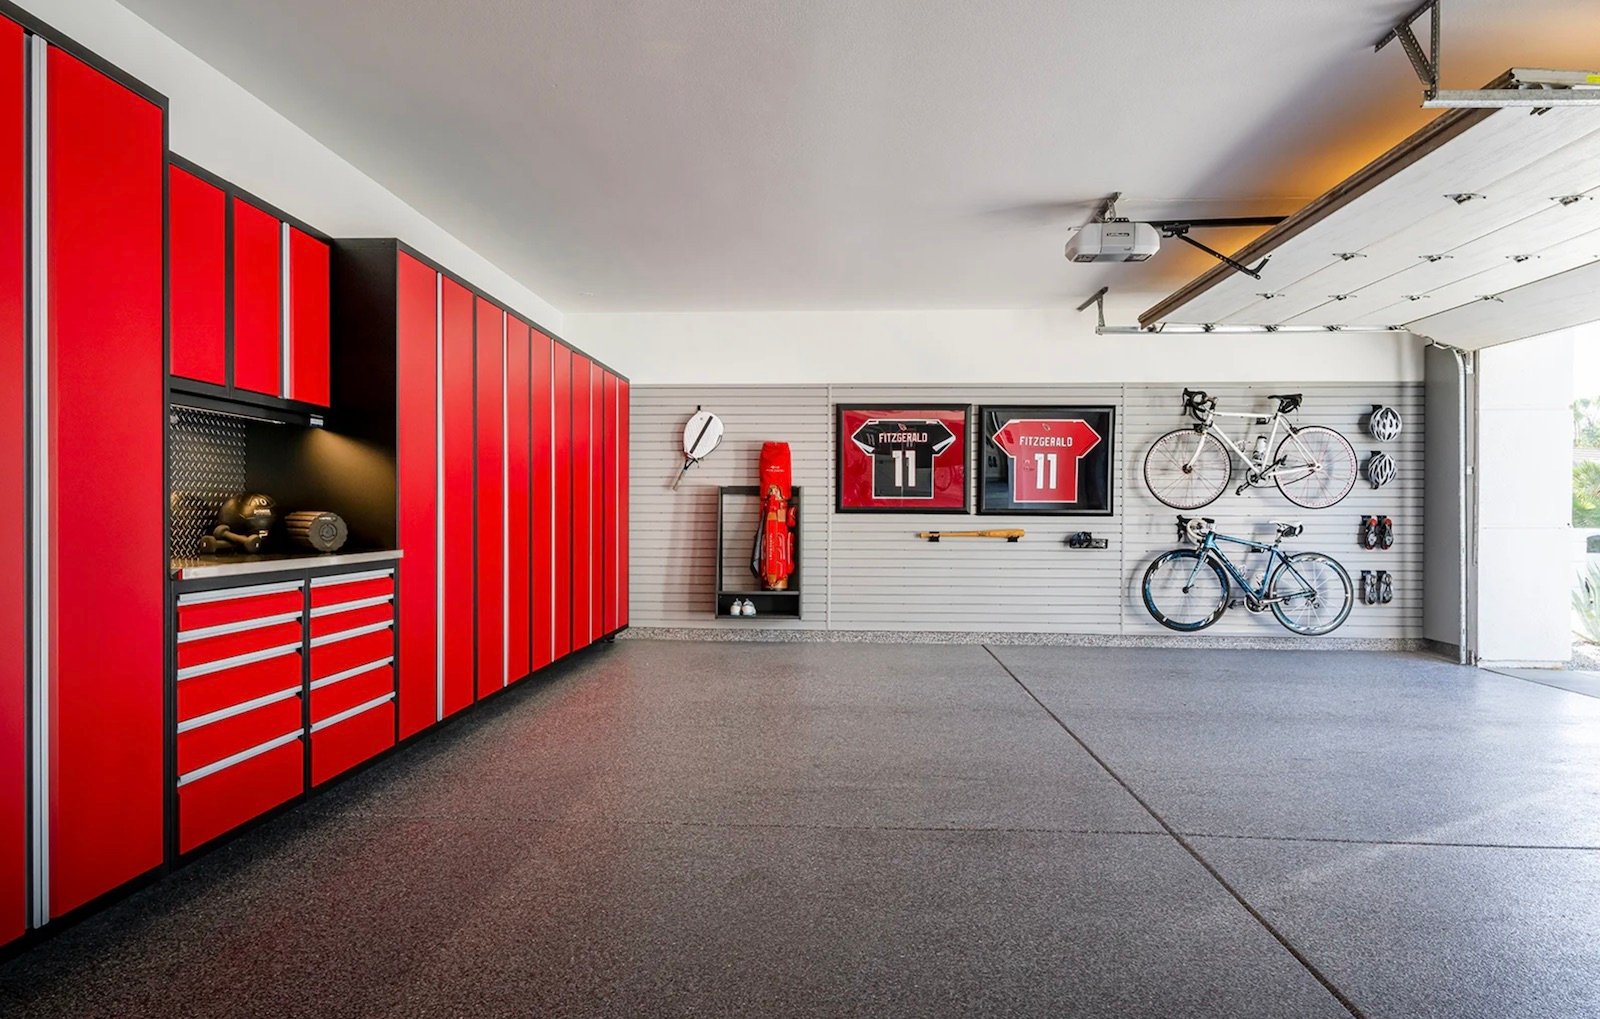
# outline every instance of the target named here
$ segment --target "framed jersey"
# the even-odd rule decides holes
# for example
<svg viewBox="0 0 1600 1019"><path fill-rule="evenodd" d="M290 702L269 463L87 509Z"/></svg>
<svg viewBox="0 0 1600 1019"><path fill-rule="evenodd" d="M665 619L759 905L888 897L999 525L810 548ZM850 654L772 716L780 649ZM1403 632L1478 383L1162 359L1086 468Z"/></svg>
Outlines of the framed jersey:
<svg viewBox="0 0 1600 1019"><path fill-rule="evenodd" d="M967 442L970 407L966 405L939 405L915 407L841 404L836 407L838 462L836 508L838 512L915 512L968 513L967 480Z"/></svg>
<svg viewBox="0 0 1600 1019"><path fill-rule="evenodd" d="M1106 515L1112 514L1112 466L1114 462L1115 408L1111 406L984 406L979 410L983 436L979 454L978 513L987 514Z"/></svg>

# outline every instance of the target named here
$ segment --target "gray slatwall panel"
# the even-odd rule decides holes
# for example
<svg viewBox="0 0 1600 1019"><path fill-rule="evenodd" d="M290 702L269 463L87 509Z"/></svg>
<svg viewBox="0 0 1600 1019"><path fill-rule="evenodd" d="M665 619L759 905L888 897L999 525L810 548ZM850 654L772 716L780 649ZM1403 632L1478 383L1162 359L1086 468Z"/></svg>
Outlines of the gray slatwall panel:
<svg viewBox="0 0 1600 1019"><path fill-rule="evenodd" d="M826 387L701 387L636 385L631 389L630 621L633 626L716 627L756 625L763 628L825 625L831 411ZM753 620L716 620L714 610L717 486L755 484L762 441L788 441L791 447L795 484L802 487L801 580L804 621L759 616ZM676 493L668 487L682 462L682 430L698 404L720 415L727 429L722 447L685 475ZM757 508L752 500L741 518L736 500L729 500L726 576L737 585L747 576L750 547L758 522Z"/></svg>
<svg viewBox="0 0 1600 1019"><path fill-rule="evenodd" d="M1154 438L1181 425L1180 386L1011 386L941 386L635 386L633 393L633 625L643 627L725 627L751 624L712 618L716 484L754 484L760 443L769 438L791 443L797 481L806 491L802 525L805 619L798 623L758 617L754 625L853 630L918 630L1165 635L1144 611L1137 587L1152 556L1175 545L1175 512L1155 501L1142 484L1143 456ZM986 403L1109 403L1118 406L1115 515L1108 517L1016 517L951 514L835 515L833 509L833 404L872 403L971 403L975 409ZM1294 507L1272 489L1225 495L1205 511L1228 533L1270 535L1266 519L1304 520L1308 532L1292 546L1331 553L1358 578L1361 568L1388 569L1395 577L1396 602L1388 606L1358 606L1336 638L1413 638L1421 635L1422 398L1417 384L1199 385L1220 398L1222 409L1245 411L1266 407L1266 393L1304 392L1300 422L1327 424L1348 436L1363 459L1376 445L1359 428L1373 401L1394 403L1406 418L1406 434L1385 448L1400 464L1399 480L1375 494L1363 479L1341 505L1317 514ZM728 426L728 439L703 466L691 470L677 494L666 489L678 465L682 425L697 404L716 411ZM1357 519L1364 512L1384 512L1396 518L1400 540L1390 552L1366 552L1356 546ZM1017 545L981 539L929 543L915 539L916 531L1021 526L1029 534ZM1293 638L1272 619L1236 609L1211 634ZM746 517L729 522L730 571L744 570L757 517L752 505ZM1080 529L1111 539L1108 550L1069 550L1064 537ZM979 436L969 434L968 463L972 464Z"/></svg>
<svg viewBox="0 0 1600 1019"><path fill-rule="evenodd" d="M1232 385L1218 383L1193 385L1219 399L1219 411L1271 410L1270 393L1303 392L1305 399L1296 422L1332 426L1350 439L1363 463L1372 450L1382 448L1397 460L1398 479L1376 493L1362 477L1349 497L1335 507L1320 511L1304 510L1287 501L1274 487L1247 490L1241 497L1230 491L1197 514L1216 518L1218 531L1270 540L1272 519L1304 522L1306 533L1285 544L1288 549L1325 551L1343 564L1359 587L1361 569L1386 569L1394 575L1395 601L1386 607L1357 604L1348 622L1331 636L1345 638L1416 638L1421 633L1423 433L1422 391L1419 384ZM1123 403L1125 427L1133 440L1123 450L1131 483L1124 487L1127 511L1124 556L1126 634L1165 633L1145 612L1139 588L1145 567L1158 552L1176 546L1176 511L1157 502L1142 482L1143 455L1163 433L1184 426L1180 387L1128 387ZM1240 636L1291 636L1268 614L1256 617L1241 607L1230 611L1207 633ZM1374 402L1394 404L1405 419L1405 431L1397 441L1381 446L1364 433L1360 423ZM1364 513L1385 513L1396 520L1398 541L1388 552L1362 550L1357 543L1359 517ZM1241 422L1227 421L1224 426L1238 442ZM1228 548L1242 568L1253 559L1237 557L1242 548Z"/></svg>

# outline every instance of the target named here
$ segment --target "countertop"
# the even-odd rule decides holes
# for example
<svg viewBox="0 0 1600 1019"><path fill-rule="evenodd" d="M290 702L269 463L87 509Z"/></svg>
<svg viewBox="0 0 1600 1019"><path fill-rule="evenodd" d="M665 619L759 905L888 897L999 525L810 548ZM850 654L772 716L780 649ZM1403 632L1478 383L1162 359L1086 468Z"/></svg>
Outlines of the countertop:
<svg viewBox="0 0 1600 1019"><path fill-rule="evenodd" d="M401 549L366 552L321 554L307 553L232 554L203 556L187 559L175 559L171 561L172 576L177 580L198 580L276 572L297 569L312 569L394 561L403 558Z"/></svg>

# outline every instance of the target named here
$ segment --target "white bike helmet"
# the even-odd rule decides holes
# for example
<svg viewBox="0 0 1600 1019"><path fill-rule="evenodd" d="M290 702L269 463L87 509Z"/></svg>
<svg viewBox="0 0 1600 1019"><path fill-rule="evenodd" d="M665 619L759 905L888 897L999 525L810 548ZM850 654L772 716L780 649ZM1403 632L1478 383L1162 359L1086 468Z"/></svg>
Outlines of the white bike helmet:
<svg viewBox="0 0 1600 1019"><path fill-rule="evenodd" d="M1383 487L1395 479L1397 472L1397 465L1392 457L1381 451L1374 451L1366 464L1366 476L1374 489Z"/></svg>
<svg viewBox="0 0 1600 1019"><path fill-rule="evenodd" d="M1372 437L1381 442L1394 441L1401 433L1403 426L1403 419L1397 410L1387 405L1375 405L1367 423L1367 430Z"/></svg>

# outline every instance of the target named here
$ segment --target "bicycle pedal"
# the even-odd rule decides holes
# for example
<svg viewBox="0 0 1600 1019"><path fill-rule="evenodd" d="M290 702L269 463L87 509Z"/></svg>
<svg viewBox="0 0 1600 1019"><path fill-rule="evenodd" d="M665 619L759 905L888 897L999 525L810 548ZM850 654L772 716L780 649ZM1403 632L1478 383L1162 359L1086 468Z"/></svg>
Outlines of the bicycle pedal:
<svg viewBox="0 0 1600 1019"><path fill-rule="evenodd" d="M1235 598L1228 600L1227 608L1231 610L1237 608L1240 603L1240 599Z"/></svg>

